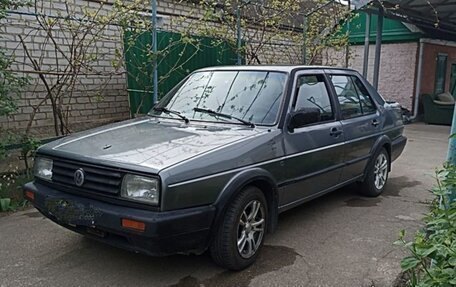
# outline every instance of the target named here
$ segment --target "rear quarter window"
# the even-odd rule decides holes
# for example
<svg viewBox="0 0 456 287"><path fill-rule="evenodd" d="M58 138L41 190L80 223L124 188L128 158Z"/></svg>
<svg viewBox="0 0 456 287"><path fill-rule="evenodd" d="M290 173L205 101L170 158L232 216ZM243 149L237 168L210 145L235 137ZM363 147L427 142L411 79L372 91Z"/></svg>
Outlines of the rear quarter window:
<svg viewBox="0 0 456 287"><path fill-rule="evenodd" d="M371 114L376 112L376 108L375 104L370 95L367 89L359 78L355 76L347 75L329 75L330 78L335 90L338 100L340 107L342 119L348 119L365 115Z"/></svg>

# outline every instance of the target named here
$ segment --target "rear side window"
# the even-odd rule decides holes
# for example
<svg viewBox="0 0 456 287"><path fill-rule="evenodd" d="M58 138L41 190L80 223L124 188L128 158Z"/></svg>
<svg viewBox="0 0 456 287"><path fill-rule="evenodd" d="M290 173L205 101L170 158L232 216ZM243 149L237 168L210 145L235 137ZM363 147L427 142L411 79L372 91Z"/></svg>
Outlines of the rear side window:
<svg viewBox="0 0 456 287"><path fill-rule="evenodd" d="M304 75L298 77L297 88L297 96L295 106L295 111L304 108L316 108L320 110L321 118L321 122L335 119L327 87L323 75Z"/></svg>
<svg viewBox="0 0 456 287"><path fill-rule="evenodd" d="M356 76L336 75L330 75L331 81L335 89L337 95L341 110L341 114L343 119L347 119L369 114L375 113L376 109L374 104L367 90L360 80Z"/></svg>
<svg viewBox="0 0 456 287"><path fill-rule="evenodd" d="M357 77L352 76L351 78L354 84L359 97L363 114L368 114L375 113L376 109L375 105L369 94L367 90L359 78Z"/></svg>

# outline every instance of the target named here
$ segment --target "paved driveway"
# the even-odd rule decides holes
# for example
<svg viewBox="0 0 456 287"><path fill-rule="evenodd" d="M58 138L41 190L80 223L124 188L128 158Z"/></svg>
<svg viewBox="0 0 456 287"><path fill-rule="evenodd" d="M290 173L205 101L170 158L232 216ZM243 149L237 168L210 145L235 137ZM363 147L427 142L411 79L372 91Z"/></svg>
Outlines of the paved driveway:
<svg viewBox="0 0 456 287"><path fill-rule="evenodd" d="M266 244L257 263L246 271L235 273L225 271L213 265L209 256L174 256L163 258L154 258L131 253L94 242L60 227L43 217L34 209L0 218L0 286L176 286L390 286L400 271L399 261L403 254L391 243L396 239L400 229L415 230L420 226L419 220L425 211L430 195L427 191L433 184L433 169L442 163L445 157L449 127L415 124L406 127L409 142L401 158L395 163L385 193L378 198L370 199L358 196L352 186L342 189L294 209L280 216L278 232L267 238Z"/></svg>

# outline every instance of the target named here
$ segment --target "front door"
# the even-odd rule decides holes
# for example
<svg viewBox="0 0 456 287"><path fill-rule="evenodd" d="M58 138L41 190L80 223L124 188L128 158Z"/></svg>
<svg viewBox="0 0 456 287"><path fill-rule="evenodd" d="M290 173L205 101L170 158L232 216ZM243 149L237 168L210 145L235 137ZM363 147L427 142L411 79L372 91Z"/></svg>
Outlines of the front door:
<svg viewBox="0 0 456 287"><path fill-rule="evenodd" d="M382 129L382 118L367 90L363 83L356 75L332 74L329 77L332 83L338 98L341 116L341 121L345 135L346 144L345 149L345 160L346 165L342 173L341 180L343 182L353 179L363 174L371 154L371 150Z"/></svg>
<svg viewBox="0 0 456 287"><path fill-rule="evenodd" d="M290 131L285 126L284 131L284 143L286 155L284 170L286 180L280 184L280 201L281 209L285 209L325 191L339 182L343 164L343 152L344 136L341 123L336 120L335 106L330 93L329 83L324 73L307 71L299 73L296 77L291 111L308 108L319 109L321 118L318 122L303 126Z"/></svg>

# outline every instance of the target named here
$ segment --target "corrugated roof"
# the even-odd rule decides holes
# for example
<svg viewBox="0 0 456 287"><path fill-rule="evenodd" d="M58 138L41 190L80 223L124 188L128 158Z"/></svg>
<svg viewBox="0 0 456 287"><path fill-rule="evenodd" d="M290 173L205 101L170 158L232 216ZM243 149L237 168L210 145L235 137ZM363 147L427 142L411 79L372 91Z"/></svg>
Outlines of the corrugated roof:
<svg viewBox="0 0 456 287"><path fill-rule="evenodd" d="M383 1L376 0L372 1L364 0L352 0L352 3L358 8L365 9L369 9L381 7L385 8L385 16L391 18L398 19L404 22L412 23L429 35L435 38L451 40L456 40L456 0L381 0Z"/></svg>

